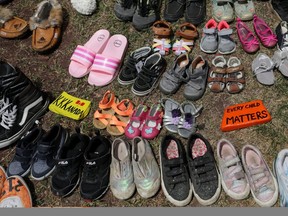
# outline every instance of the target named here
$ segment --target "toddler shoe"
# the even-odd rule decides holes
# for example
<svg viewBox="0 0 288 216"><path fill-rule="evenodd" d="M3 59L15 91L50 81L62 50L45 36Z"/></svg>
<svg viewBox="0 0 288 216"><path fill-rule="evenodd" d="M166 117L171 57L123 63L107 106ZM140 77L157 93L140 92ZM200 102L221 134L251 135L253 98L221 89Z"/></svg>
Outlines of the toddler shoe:
<svg viewBox="0 0 288 216"><path fill-rule="evenodd" d="M177 133L178 131L178 126L181 116L180 104L177 102L169 98L165 99L162 99L162 100L161 104L164 109L164 111L163 124L168 131L173 133Z"/></svg>
<svg viewBox="0 0 288 216"><path fill-rule="evenodd" d="M234 19L234 12L232 6L233 0L211 0L212 2L212 10L213 18L218 22L224 20L229 23L233 21Z"/></svg>
<svg viewBox="0 0 288 216"><path fill-rule="evenodd" d="M217 28L217 23L214 19L210 19L205 25L204 29L203 27L203 32L200 44L200 48L203 52L208 53L216 53L218 48Z"/></svg>
<svg viewBox="0 0 288 216"><path fill-rule="evenodd" d="M225 87L226 83L226 68L227 66L225 58L222 56L216 56L212 61L212 65L213 65L210 69L208 79L208 86L212 92L218 93L223 91Z"/></svg>
<svg viewBox="0 0 288 216"><path fill-rule="evenodd" d="M198 25L205 21L206 13L206 0L186 0L186 6L185 19L186 21L195 24L193 25Z"/></svg>
<svg viewBox="0 0 288 216"><path fill-rule="evenodd" d="M233 40L231 36L233 32L229 25L226 21L222 20L218 25L218 50L220 54L230 54L236 51L236 44L234 40Z"/></svg>
<svg viewBox="0 0 288 216"><path fill-rule="evenodd" d="M287 78L288 78L288 50L284 49L282 51L278 50L275 51L273 57L272 56L272 60L275 64L275 66L281 73L281 74Z"/></svg>
<svg viewBox="0 0 288 216"><path fill-rule="evenodd" d="M162 55L168 55L170 51L171 46L171 42L170 38L172 34L172 31L171 24L165 21L156 21L153 25L152 29L154 33L154 37L153 42L154 43L152 47L153 47L154 52L158 52Z"/></svg>
<svg viewBox="0 0 288 216"><path fill-rule="evenodd" d="M185 11L186 1L186 0L172 0L168 1L165 1L164 15L164 19L167 21L171 22L175 22L182 17L183 17Z"/></svg>
<svg viewBox="0 0 288 216"><path fill-rule="evenodd" d="M97 1L95 0L80 0L82 1L76 0L71 0L71 3L74 9L81 14L86 15L91 15L96 11L97 7Z"/></svg>
<svg viewBox="0 0 288 216"><path fill-rule="evenodd" d="M277 37L277 46L280 51L288 50L288 25L286 21L281 21L277 26L275 30Z"/></svg>
<svg viewBox="0 0 288 216"><path fill-rule="evenodd" d="M253 19L253 15L255 14L255 8L254 4L252 0L238 0L234 2L235 13L237 17L244 21L248 21Z"/></svg>
<svg viewBox="0 0 288 216"><path fill-rule="evenodd" d="M245 78L244 68L240 61L237 57L230 57L227 63L226 85L227 91L232 94L241 92L243 89L246 83Z"/></svg>

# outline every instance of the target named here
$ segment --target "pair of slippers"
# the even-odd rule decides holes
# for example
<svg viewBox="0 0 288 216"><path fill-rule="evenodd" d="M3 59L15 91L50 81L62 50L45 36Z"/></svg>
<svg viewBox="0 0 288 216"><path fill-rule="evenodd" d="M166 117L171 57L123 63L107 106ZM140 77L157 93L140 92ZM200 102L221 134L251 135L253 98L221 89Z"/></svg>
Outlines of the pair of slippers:
<svg viewBox="0 0 288 216"><path fill-rule="evenodd" d="M83 77L89 73L88 82L91 85L99 86L103 86L107 85L113 81L116 76L126 52L128 44L127 39L124 35L116 34L110 37L109 31L104 29L100 29L83 45L78 45L74 51L71 58L71 62L69 66L69 74L75 78L79 78Z"/></svg>
<svg viewBox="0 0 288 216"><path fill-rule="evenodd" d="M60 40L62 32L61 28L63 21L63 14L62 7L57 0L44 0L37 5L37 9L32 17L30 17L29 23L26 21L14 15L14 14L10 9L6 8L0 7L0 37L12 39L13 38L18 38L24 35L28 32L29 28L32 32L32 47L35 51L42 52L49 50L56 46Z"/></svg>

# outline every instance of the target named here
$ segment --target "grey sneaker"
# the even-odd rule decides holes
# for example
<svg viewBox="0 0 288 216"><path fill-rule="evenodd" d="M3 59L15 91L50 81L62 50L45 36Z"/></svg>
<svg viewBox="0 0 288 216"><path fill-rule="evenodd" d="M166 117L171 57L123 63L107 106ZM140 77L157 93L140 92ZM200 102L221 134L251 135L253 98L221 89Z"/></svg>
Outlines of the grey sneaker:
<svg viewBox="0 0 288 216"><path fill-rule="evenodd" d="M112 156L112 160L110 168L110 188L112 192L115 197L122 200L129 199L133 194L135 190L134 178L133 173L131 158L131 147L129 143L124 141L119 138L117 138L113 141L112 146L112 151L111 149Z"/></svg>
<svg viewBox="0 0 288 216"><path fill-rule="evenodd" d="M281 73L281 74L287 78L288 78L288 50L283 49L283 51L277 50L274 53L273 58L272 56L272 60L275 64L275 66Z"/></svg>
<svg viewBox="0 0 288 216"><path fill-rule="evenodd" d="M132 142L132 155L133 153L132 161L134 176L134 180L137 190L141 197L145 198L149 198L155 195L160 187L160 170L152 150L148 141L139 137L135 137Z"/></svg>
<svg viewBox="0 0 288 216"><path fill-rule="evenodd" d="M229 25L226 21L221 21L218 25L218 50L220 54L230 54L236 51L236 44L234 40L233 40L231 36L233 32Z"/></svg>
<svg viewBox="0 0 288 216"><path fill-rule="evenodd" d="M193 100L194 101L200 99L204 94L205 93L207 80L209 68L208 61L204 60L202 56L197 56L193 61L190 66L188 70L189 78L189 82L185 85L184 92L184 97L189 100Z"/></svg>
<svg viewBox="0 0 288 216"><path fill-rule="evenodd" d="M136 11L134 15L133 16L132 23L136 30L140 31L149 27L155 22L160 19L160 12L161 0L156 0L152 1L148 0L137 0L138 2Z"/></svg>
<svg viewBox="0 0 288 216"><path fill-rule="evenodd" d="M159 88L162 93L167 94L174 94L178 90L180 86L183 81L188 81L189 78L187 72L190 63L190 59L187 52L177 57L171 69L167 71L163 74L162 78L160 81Z"/></svg>
<svg viewBox="0 0 288 216"><path fill-rule="evenodd" d="M114 6L114 13L117 18L123 21L131 21L136 10L137 2L137 0L116 0L116 2Z"/></svg>
<svg viewBox="0 0 288 216"><path fill-rule="evenodd" d="M203 52L208 53L216 53L218 48L218 46L217 23L214 19L210 19L205 25L205 26L203 29L203 35L201 39L200 46L200 48Z"/></svg>

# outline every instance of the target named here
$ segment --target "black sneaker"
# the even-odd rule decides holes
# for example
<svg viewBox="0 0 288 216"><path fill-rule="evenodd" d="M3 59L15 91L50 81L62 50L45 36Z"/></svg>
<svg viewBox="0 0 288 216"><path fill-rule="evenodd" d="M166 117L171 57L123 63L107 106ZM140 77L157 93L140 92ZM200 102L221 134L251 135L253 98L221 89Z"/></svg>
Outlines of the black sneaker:
<svg viewBox="0 0 288 216"><path fill-rule="evenodd" d="M185 150L180 140L171 135L166 135L162 140L159 151L160 155L161 184L164 194L168 200L172 203L177 206L183 206L188 205L192 198L192 189L188 171Z"/></svg>
<svg viewBox="0 0 288 216"><path fill-rule="evenodd" d="M13 82L20 74L12 65L3 61L0 61L0 98L2 98L4 96L2 95L6 88L10 86Z"/></svg>
<svg viewBox="0 0 288 216"><path fill-rule="evenodd" d="M277 37L277 41L278 39L277 43L278 49L282 51L285 49L286 50L288 50L288 25L286 21L281 21L278 25L275 30Z"/></svg>
<svg viewBox="0 0 288 216"><path fill-rule="evenodd" d="M152 50L151 47L142 47L132 52L125 63L119 74L118 78L118 82L122 85L128 85L134 83L134 82L136 79L138 74L141 70L142 66L143 66L144 62L148 56L152 54Z"/></svg>
<svg viewBox="0 0 288 216"><path fill-rule="evenodd" d="M90 138L85 135L80 133L80 130L78 130L73 134L71 136L59 151L58 155L55 159L57 162L56 169L52 176L51 183L51 189L53 193L58 196L63 197L67 196L72 193L79 183L80 181L80 173L82 169L81 167L83 163L85 149L87 148Z"/></svg>
<svg viewBox="0 0 288 216"><path fill-rule="evenodd" d="M210 205L214 203L218 198L220 194L221 190L221 184L219 172L217 167L211 145L201 134L195 133L190 136L187 147L187 154L189 171L193 186L193 191L196 198L200 204L205 205Z"/></svg>
<svg viewBox="0 0 288 216"><path fill-rule="evenodd" d="M82 198L90 200L95 200L100 198L109 188L110 167L111 159L111 142L103 136L99 135L90 140L90 142L84 154L84 160L85 160L82 178L80 185L80 193Z"/></svg>
<svg viewBox="0 0 288 216"><path fill-rule="evenodd" d="M186 0L166 0L166 2L164 10L164 19L167 21L171 22L175 22L179 19L184 16L184 15Z"/></svg>
<svg viewBox="0 0 288 216"><path fill-rule="evenodd" d="M167 64L164 58L158 53L153 53L155 54L150 55L145 61L139 73L137 78L134 83L132 87L132 91L135 95L142 96L149 94L155 87L156 89L156 85L161 75L165 70Z"/></svg>
<svg viewBox="0 0 288 216"><path fill-rule="evenodd" d="M186 0L186 5L185 20L195 25L198 25L204 22L206 15L206 0Z"/></svg>
<svg viewBox="0 0 288 216"><path fill-rule="evenodd" d="M114 13L117 18L123 21L131 21L135 12L137 5L137 0L117 0L114 6Z"/></svg>
<svg viewBox="0 0 288 216"><path fill-rule="evenodd" d="M45 134L43 136L38 142L37 146L37 150L34 158L31 170L31 177L36 180L42 180L47 177L54 171L56 163L54 159L57 155L60 148L63 146L67 139L69 135L68 131L58 124L56 124Z"/></svg>
<svg viewBox="0 0 288 216"><path fill-rule="evenodd" d="M2 112L0 126L0 148L5 147L15 142L19 139L32 127L34 123L39 117L45 113L47 108L49 104L49 100L46 94L37 89L33 84L29 81L27 85L23 90L18 86L22 86L22 84L16 85L12 87L7 88L4 93L3 99L1 101L1 110ZM23 81L23 85L26 86L25 81Z"/></svg>
<svg viewBox="0 0 288 216"><path fill-rule="evenodd" d="M161 0L152 0L154 1L148 0L137 0L138 2L136 11L133 17L132 23L135 29L139 31L148 28L155 22L160 19L160 12Z"/></svg>
<svg viewBox="0 0 288 216"><path fill-rule="evenodd" d="M33 158L35 154L37 147L37 143L41 137L42 137L45 132L42 128L38 127L36 127L30 131L23 137L19 140L16 147L15 154L12 160L9 164L7 168L7 175L9 176L16 175L24 177L29 173L32 165Z"/></svg>
<svg viewBox="0 0 288 216"><path fill-rule="evenodd" d="M286 0L272 0L271 3L272 7L280 19L284 21L288 22L288 1Z"/></svg>

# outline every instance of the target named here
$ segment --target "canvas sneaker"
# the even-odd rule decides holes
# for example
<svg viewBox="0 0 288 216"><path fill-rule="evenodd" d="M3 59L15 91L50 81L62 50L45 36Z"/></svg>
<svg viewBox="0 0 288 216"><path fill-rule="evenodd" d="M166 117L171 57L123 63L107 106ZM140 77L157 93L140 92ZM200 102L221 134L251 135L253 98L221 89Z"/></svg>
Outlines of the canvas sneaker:
<svg viewBox="0 0 288 216"><path fill-rule="evenodd" d="M167 2L166 0L164 11L164 19L169 22L175 22L182 17L183 17L185 9L186 1L187 0L168 0Z"/></svg>
<svg viewBox="0 0 288 216"><path fill-rule="evenodd" d="M17 78L20 74L12 65L6 62L0 60L0 98L2 98L4 96L2 95L5 89Z"/></svg>
<svg viewBox="0 0 288 216"><path fill-rule="evenodd" d="M26 135L21 138L17 143L15 151L15 154L12 160L9 164L7 170L7 175L9 176L16 175L24 177L30 172L32 164L33 158L35 154L37 148L37 144L40 139L41 139L45 132L42 128L38 127L36 127L30 131L28 131Z"/></svg>
<svg viewBox="0 0 288 216"><path fill-rule="evenodd" d="M187 162L184 147L180 140L171 135L166 135L162 140L159 151L160 157L161 182L161 186L165 196L172 203L177 206L185 206L189 204L192 198L192 187L187 166Z"/></svg>
<svg viewBox="0 0 288 216"><path fill-rule="evenodd" d="M112 156L112 160L110 168L110 188L114 196L119 199L123 200L128 199L132 196L135 191L135 187L133 171L131 157L131 147L129 143L124 141L120 138L116 138L113 142L112 144L112 148L111 152Z"/></svg>
<svg viewBox="0 0 288 216"><path fill-rule="evenodd" d="M137 190L141 197L145 198L149 198L155 195L158 191L160 187L160 172L159 167L156 160L151 147L148 141L139 137L135 137L132 141L132 161L134 177L134 180Z"/></svg>
<svg viewBox="0 0 288 216"><path fill-rule="evenodd" d="M56 124L46 133L45 133L37 143L37 149L35 155L33 159L31 170L31 177L36 180L42 180L47 177L54 171L56 163L54 159L57 155L58 154L58 150L63 146L69 136L68 131L58 124Z"/></svg>
<svg viewBox="0 0 288 216"><path fill-rule="evenodd" d="M118 82L122 85L128 85L134 83L134 82L136 79L138 74L141 70L142 66L143 66L144 62L148 56L152 54L152 50L151 47L142 47L132 52L129 56L127 60L124 65L120 71L118 78Z"/></svg>
<svg viewBox="0 0 288 216"><path fill-rule="evenodd" d="M135 12L137 4L137 0L116 0L116 2L114 6L114 13L117 18L123 21L131 21Z"/></svg>
<svg viewBox="0 0 288 216"><path fill-rule="evenodd" d="M210 205L216 202L220 195L221 191L221 181L220 176L214 156L214 154L211 146L207 139L205 139L202 135L198 133L193 133L188 140L187 151L188 165L189 169L190 177L192 181L193 189L194 194L199 203L203 205Z"/></svg>
<svg viewBox="0 0 288 216"><path fill-rule="evenodd" d="M241 161L235 148L231 142L225 139L221 139L217 144L217 154L218 164L222 182L222 186L224 190L228 195L234 199L238 200L245 199L249 195L250 191L250 187L245 173L242 166Z"/></svg>
<svg viewBox="0 0 288 216"><path fill-rule="evenodd" d="M280 51L288 51L288 25L286 21L281 21L277 26L275 30L277 37L277 46Z"/></svg>
<svg viewBox="0 0 288 216"><path fill-rule="evenodd" d="M0 208L31 208L32 206L32 199L31 194L29 188L23 179L19 176L10 176L4 181L0 202Z"/></svg>
<svg viewBox="0 0 288 216"><path fill-rule="evenodd" d="M288 207L288 149L282 149L278 154L274 162L273 169L274 167L274 173L276 177L278 183L280 195L280 206L283 207Z"/></svg>
<svg viewBox="0 0 288 216"><path fill-rule="evenodd" d="M242 158L243 166L248 178L248 180L251 190L252 195L257 204L263 207L270 207L274 205L277 201L278 197L278 186L276 178L273 175L270 169L267 164L258 148L254 146L250 145L245 145L242 149Z"/></svg>
<svg viewBox="0 0 288 216"><path fill-rule="evenodd" d="M80 129L76 129L76 133L71 135L60 149L58 154L55 158L56 163L56 167L55 171L52 176L51 181L51 190L54 195L58 196L63 197L67 196L72 193L80 182L80 174L82 170L82 164L84 160L84 152L88 145L90 138L85 135L80 133Z"/></svg>
<svg viewBox="0 0 288 216"><path fill-rule="evenodd" d="M85 151L84 156L84 165L81 182L80 183L80 193L82 198L90 200L95 200L100 198L109 188L110 167L111 161L111 144L109 140L103 136L98 135L91 139L88 146Z"/></svg>
<svg viewBox="0 0 288 216"><path fill-rule="evenodd" d="M145 61L143 66L135 82L132 87L132 93L133 93L138 96L143 96L149 94L155 88L158 81L161 76L161 74L165 71L166 67L167 64L165 59L158 53L153 53L155 54L150 55Z"/></svg>

